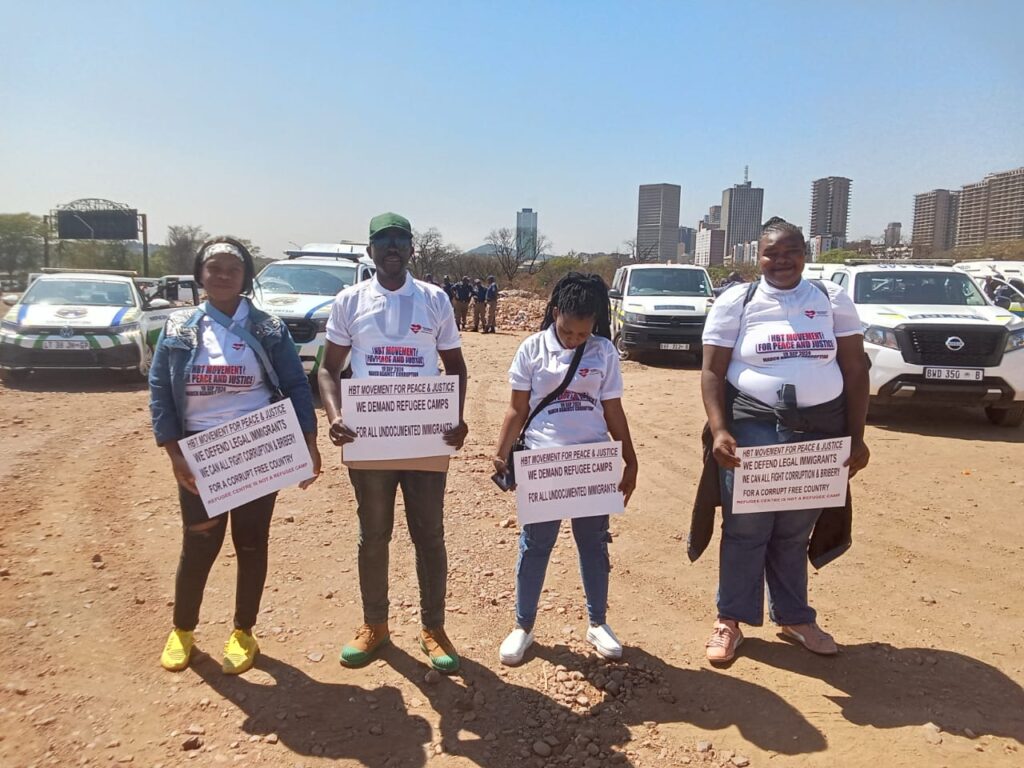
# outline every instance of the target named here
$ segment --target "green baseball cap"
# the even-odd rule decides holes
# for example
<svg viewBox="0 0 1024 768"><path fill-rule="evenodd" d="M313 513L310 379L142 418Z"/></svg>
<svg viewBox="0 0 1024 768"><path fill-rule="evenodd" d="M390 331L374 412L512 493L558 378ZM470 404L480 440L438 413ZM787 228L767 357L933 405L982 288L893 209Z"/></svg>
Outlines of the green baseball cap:
<svg viewBox="0 0 1024 768"><path fill-rule="evenodd" d="M372 238L381 231L388 229L398 229L412 236L412 230L410 222L404 217L398 214L391 212L386 212L373 217L370 222L369 229L369 237Z"/></svg>

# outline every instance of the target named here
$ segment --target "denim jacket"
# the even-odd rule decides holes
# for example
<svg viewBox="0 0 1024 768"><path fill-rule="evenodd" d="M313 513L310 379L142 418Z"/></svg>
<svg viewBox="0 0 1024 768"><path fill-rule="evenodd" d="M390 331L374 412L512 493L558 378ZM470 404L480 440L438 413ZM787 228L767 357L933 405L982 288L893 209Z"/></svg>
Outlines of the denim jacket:
<svg viewBox="0 0 1024 768"><path fill-rule="evenodd" d="M169 317L157 343L149 375L150 402L153 430L158 446L185 437L185 383L199 349L199 324L203 313L196 308L187 308L175 312ZM262 343L279 381L281 393L292 400L300 427L304 434L315 434L317 426L310 386L286 325L276 317L261 311L251 305L246 327ZM264 370L265 381L272 379Z"/></svg>

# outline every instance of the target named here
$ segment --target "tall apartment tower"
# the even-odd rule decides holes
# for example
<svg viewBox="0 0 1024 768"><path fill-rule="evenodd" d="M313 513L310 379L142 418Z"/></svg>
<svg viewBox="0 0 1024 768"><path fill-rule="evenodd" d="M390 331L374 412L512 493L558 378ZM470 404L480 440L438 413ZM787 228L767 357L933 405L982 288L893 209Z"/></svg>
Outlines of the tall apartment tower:
<svg viewBox="0 0 1024 768"><path fill-rule="evenodd" d="M957 242L957 226L960 192L941 189L931 191L915 195L912 244L916 256L926 256L951 250Z"/></svg>
<svg viewBox="0 0 1024 768"><path fill-rule="evenodd" d="M885 246L890 247L896 246L900 244L901 236L901 222L890 222L885 229L884 240Z"/></svg>
<svg viewBox="0 0 1024 768"><path fill-rule="evenodd" d="M731 254L735 245L747 243L760 237L762 222L763 200L763 188L754 188L748 179L741 184L735 185L729 189L723 190L721 212L721 225L725 232L724 250L726 254Z"/></svg>
<svg viewBox="0 0 1024 768"><path fill-rule="evenodd" d="M1019 239L1024 239L1024 166L1013 170L988 175L981 181L963 186L960 196L955 242L957 247L978 245L983 243Z"/></svg>
<svg viewBox="0 0 1024 768"><path fill-rule="evenodd" d="M526 264L532 263L538 255L536 252L538 239L538 214L530 208L524 208L517 213L516 230L516 243L517 251L525 260Z"/></svg>
<svg viewBox="0 0 1024 768"><path fill-rule="evenodd" d="M841 238L844 243L847 235L851 179L830 176L812 181L810 223L808 237L821 236Z"/></svg>
<svg viewBox="0 0 1024 768"><path fill-rule="evenodd" d="M636 244L636 258L646 261L673 262L677 256L679 237L679 215L681 186L672 184L651 184L639 186L638 217Z"/></svg>

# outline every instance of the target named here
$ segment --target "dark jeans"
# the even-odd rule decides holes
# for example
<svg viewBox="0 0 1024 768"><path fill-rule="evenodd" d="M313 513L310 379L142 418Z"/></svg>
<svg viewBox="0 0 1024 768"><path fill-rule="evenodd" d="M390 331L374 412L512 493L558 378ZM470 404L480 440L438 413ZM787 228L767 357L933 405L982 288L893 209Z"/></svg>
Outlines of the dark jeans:
<svg viewBox="0 0 1024 768"><path fill-rule="evenodd" d="M215 518L208 518L200 497L179 486L179 499L183 524L182 549L176 576L173 618L174 626L183 630L194 630L197 625L207 579L223 543L230 515L231 533L237 560L237 575L234 626L249 632L256 622L267 573L269 536L271 521L277 494L273 493L243 505ZM197 525L213 523L211 527L196 530Z"/></svg>
<svg viewBox="0 0 1024 768"><path fill-rule="evenodd" d="M414 545L417 576L419 582L421 619L424 628L444 626L447 579L447 556L444 538L443 505L447 472L348 469L355 492L359 522L358 563L361 595L365 622L373 624L387 623L389 613L389 549L394 523L394 507L397 489L401 487L405 505L407 525Z"/></svg>

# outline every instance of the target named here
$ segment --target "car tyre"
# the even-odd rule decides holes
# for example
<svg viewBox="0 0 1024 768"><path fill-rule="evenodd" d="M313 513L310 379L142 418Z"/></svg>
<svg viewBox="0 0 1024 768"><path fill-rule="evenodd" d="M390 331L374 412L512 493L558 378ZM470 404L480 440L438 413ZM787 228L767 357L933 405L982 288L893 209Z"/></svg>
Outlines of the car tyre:
<svg viewBox="0 0 1024 768"><path fill-rule="evenodd" d="M623 362L631 360L637 360L638 356L636 352L628 349L624 343L622 334L620 333L615 336L613 343L619 355L619 359Z"/></svg>
<svg viewBox="0 0 1024 768"><path fill-rule="evenodd" d="M27 377L30 371L23 369L0 369L0 380L5 384L13 384L23 382Z"/></svg>
<svg viewBox="0 0 1024 768"><path fill-rule="evenodd" d="M988 419L993 425L1008 427L1019 427L1024 421L1024 402L1007 407L986 407L985 411Z"/></svg>

